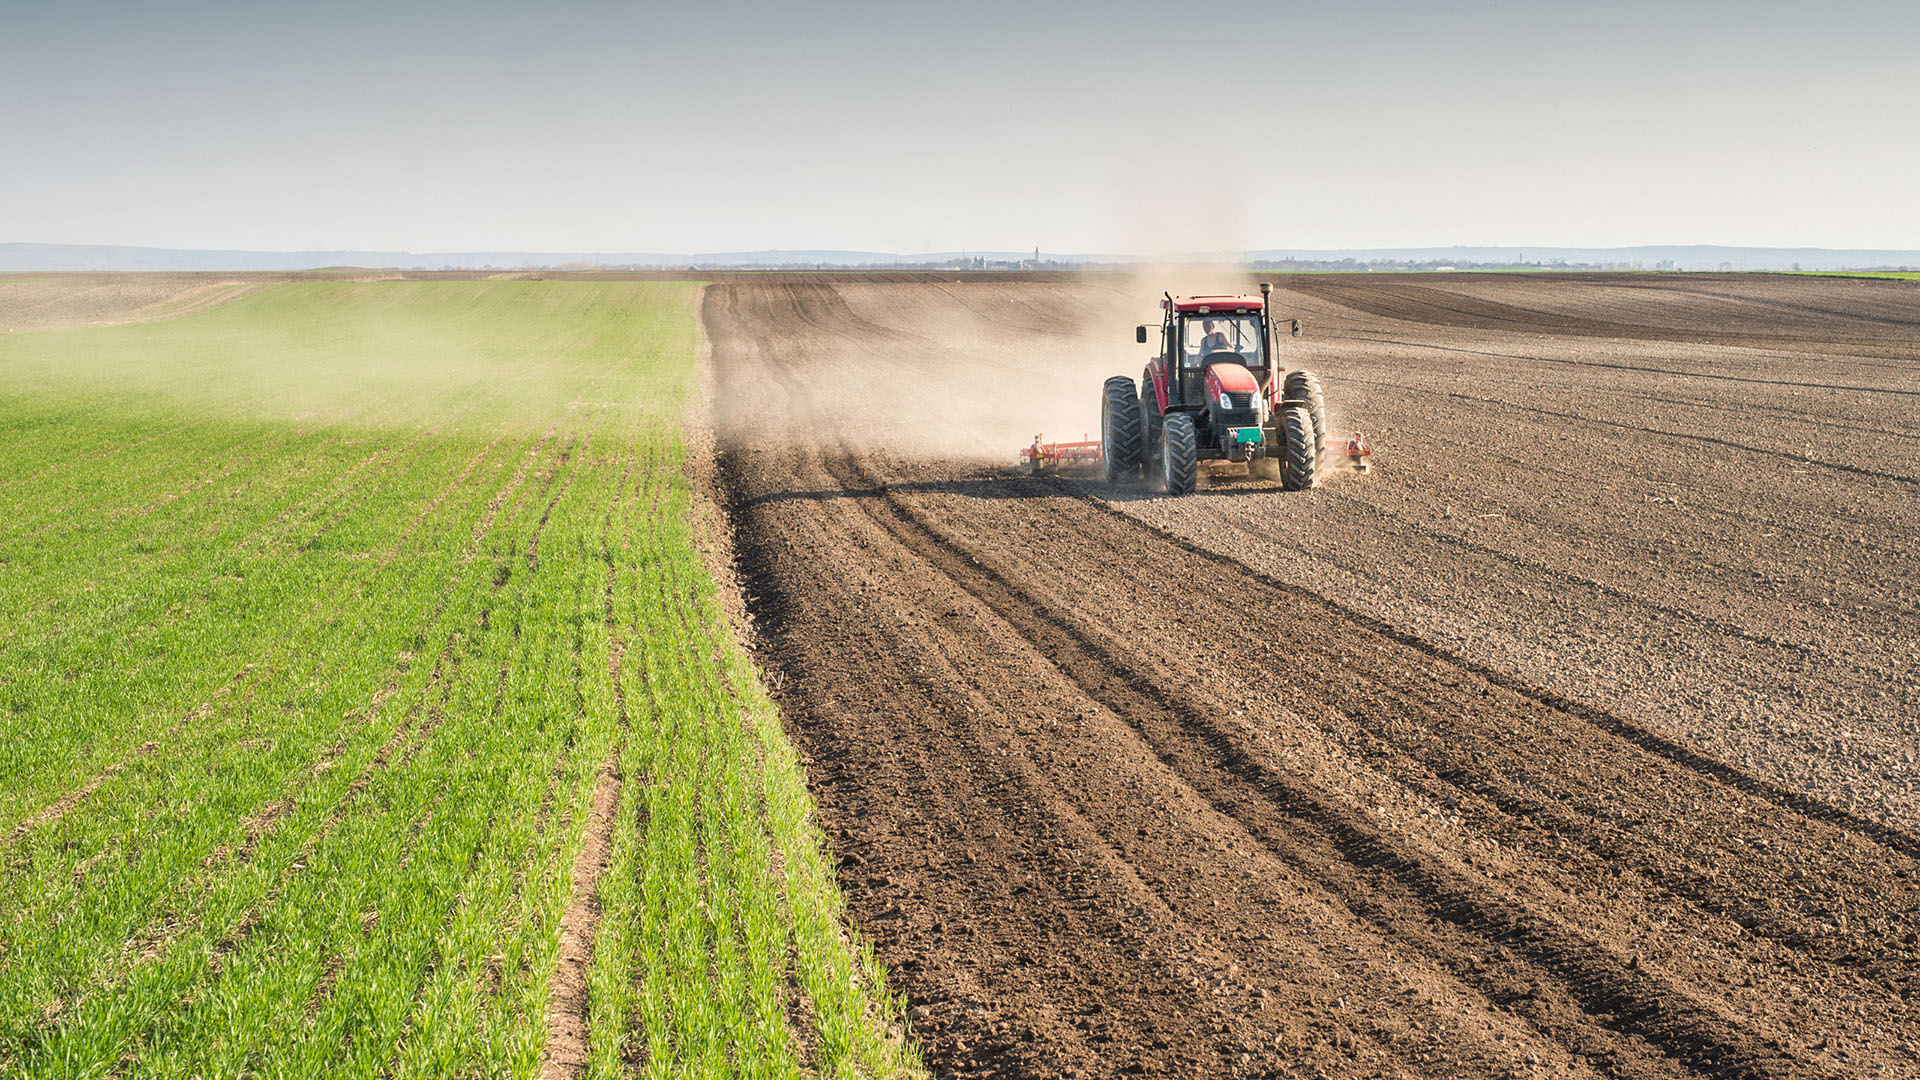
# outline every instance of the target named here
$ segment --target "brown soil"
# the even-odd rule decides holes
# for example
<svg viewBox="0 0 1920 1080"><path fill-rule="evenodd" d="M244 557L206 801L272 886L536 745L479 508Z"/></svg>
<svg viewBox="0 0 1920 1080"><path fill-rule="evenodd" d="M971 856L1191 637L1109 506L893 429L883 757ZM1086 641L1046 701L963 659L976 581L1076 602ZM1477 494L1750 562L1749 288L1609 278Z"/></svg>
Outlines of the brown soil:
<svg viewBox="0 0 1920 1080"><path fill-rule="evenodd" d="M249 282L196 274L68 274L0 280L0 333L151 321L183 316L238 299L257 288Z"/></svg>
<svg viewBox="0 0 1920 1080"><path fill-rule="evenodd" d="M609 858L612 831L621 788L616 759L610 759L601 770L594 792L584 840L572 872L573 894L561 921L562 935L559 959L550 986L547 1020L548 1036L542 1066L542 1080L562 1080L583 1075L589 1059L588 980L600 918L598 883Z"/></svg>
<svg viewBox="0 0 1920 1080"><path fill-rule="evenodd" d="M856 927L873 940L940 1075L1836 1077L1920 1075L1920 839L1916 839L1914 489L1920 482L1915 333L1920 291L1900 284L1692 277L1315 279L1279 297L1310 323L1296 355L1321 371L1339 416L1374 435L1380 468L1303 495L1228 479L1181 501L920 451L912 434L974 421L981 392L1012 401L1057 376L1026 371L1031 356L1084 341L1072 305L1107 310L1114 285L780 276L723 280L707 288L722 489L762 660L807 764ZM1140 350L1121 345L1097 374L1137 372Z"/></svg>

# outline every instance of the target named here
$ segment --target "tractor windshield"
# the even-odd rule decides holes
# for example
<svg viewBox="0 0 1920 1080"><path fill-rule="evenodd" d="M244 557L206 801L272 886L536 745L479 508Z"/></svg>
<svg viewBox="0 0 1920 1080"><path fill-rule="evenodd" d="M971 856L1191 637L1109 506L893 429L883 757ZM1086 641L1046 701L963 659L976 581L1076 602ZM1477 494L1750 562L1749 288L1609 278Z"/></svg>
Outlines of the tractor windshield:
<svg viewBox="0 0 1920 1080"><path fill-rule="evenodd" d="M1251 315L1208 315L1188 316L1184 321L1183 336L1183 360L1186 367L1198 367L1204 357L1220 353L1237 353L1248 366L1264 367L1261 325L1258 317Z"/></svg>

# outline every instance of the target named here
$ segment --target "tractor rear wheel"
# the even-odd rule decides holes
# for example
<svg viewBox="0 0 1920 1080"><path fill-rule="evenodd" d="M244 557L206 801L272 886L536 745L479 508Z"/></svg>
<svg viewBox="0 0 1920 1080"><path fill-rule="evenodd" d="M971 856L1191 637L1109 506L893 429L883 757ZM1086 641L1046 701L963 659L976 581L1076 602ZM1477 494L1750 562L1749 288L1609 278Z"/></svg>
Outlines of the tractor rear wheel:
<svg viewBox="0 0 1920 1080"><path fill-rule="evenodd" d="M1315 432L1309 406L1296 404L1283 407L1281 430L1285 439L1285 455L1282 471L1283 487L1287 490L1304 490L1313 487L1317 477L1318 461Z"/></svg>
<svg viewBox="0 0 1920 1080"><path fill-rule="evenodd" d="M1197 486L1198 469L1197 438L1193 416L1183 413L1171 413L1162 418L1162 439L1160 455L1161 475L1161 488L1167 495L1184 495L1193 492Z"/></svg>
<svg viewBox="0 0 1920 1080"><path fill-rule="evenodd" d="M1288 373L1283 384L1283 400L1304 401L1309 408L1313 425L1316 459L1321 462L1327 461L1326 448L1327 426L1325 415L1324 395L1317 377L1309 371L1297 370Z"/></svg>
<svg viewBox="0 0 1920 1080"><path fill-rule="evenodd" d="M1149 377L1142 376L1139 395L1141 423L1142 464L1150 471L1157 463L1157 455L1161 440L1161 416L1152 383Z"/></svg>
<svg viewBox="0 0 1920 1080"><path fill-rule="evenodd" d="M1141 448L1139 404L1132 380L1122 375L1106 379L1102 400L1102 456L1105 478L1111 483L1135 477L1141 463Z"/></svg>

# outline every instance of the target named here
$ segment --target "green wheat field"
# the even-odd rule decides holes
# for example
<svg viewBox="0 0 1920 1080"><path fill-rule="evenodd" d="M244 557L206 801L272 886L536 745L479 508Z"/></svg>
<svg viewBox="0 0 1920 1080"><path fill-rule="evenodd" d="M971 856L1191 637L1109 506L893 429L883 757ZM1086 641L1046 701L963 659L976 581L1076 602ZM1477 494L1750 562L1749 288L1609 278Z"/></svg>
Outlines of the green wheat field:
<svg viewBox="0 0 1920 1080"><path fill-rule="evenodd" d="M401 281L283 283L172 321L0 335L0 1075L95 1077L538 1076L568 1052L567 1076L887 1076L920 1072L877 963L849 933L794 752L727 624L694 541L682 426L697 367L696 284Z"/></svg>

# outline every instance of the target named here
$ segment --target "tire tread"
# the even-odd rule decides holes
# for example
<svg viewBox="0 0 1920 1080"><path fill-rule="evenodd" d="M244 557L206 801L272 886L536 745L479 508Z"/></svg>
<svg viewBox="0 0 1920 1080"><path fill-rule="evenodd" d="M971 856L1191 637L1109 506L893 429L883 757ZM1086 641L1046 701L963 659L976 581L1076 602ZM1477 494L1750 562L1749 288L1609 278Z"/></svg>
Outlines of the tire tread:
<svg viewBox="0 0 1920 1080"><path fill-rule="evenodd" d="M1103 390L1102 405L1102 462L1106 479L1110 482L1122 481L1135 475L1141 464L1141 441L1139 405L1132 380L1124 376L1115 376L1106 380Z"/></svg>
<svg viewBox="0 0 1920 1080"><path fill-rule="evenodd" d="M1315 374L1306 370L1297 370L1287 373L1283 387L1283 399L1305 401L1310 414L1314 435L1315 460L1318 465L1326 463L1327 427L1323 389Z"/></svg>
<svg viewBox="0 0 1920 1080"><path fill-rule="evenodd" d="M1162 489L1165 494L1177 496L1191 493L1196 489L1198 476L1198 458L1197 435L1192 416L1182 413L1172 413L1162 418Z"/></svg>
<svg viewBox="0 0 1920 1080"><path fill-rule="evenodd" d="M1283 487L1287 490L1305 490L1314 487L1318 477L1318 456L1316 452L1316 438L1309 406L1296 404L1283 407L1282 428L1286 441L1282 475Z"/></svg>

